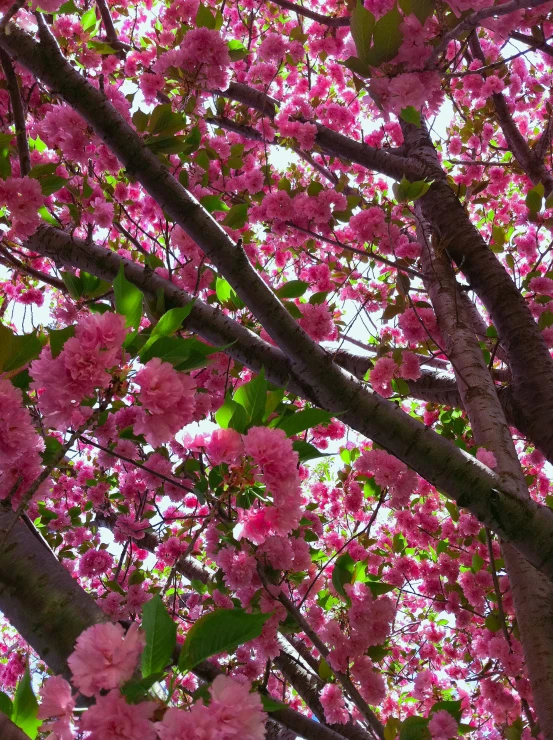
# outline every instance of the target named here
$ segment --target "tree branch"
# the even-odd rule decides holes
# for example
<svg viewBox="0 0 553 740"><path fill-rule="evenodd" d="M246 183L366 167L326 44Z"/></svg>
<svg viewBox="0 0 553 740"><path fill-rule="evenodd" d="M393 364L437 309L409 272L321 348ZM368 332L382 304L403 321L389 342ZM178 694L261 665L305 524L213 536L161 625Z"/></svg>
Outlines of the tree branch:
<svg viewBox="0 0 553 740"><path fill-rule="evenodd" d="M328 26L332 28L343 27L349 27L350 23L350 17L339 17L327 16L316 12L288 0L271 0L272 3L287 10L291 11L315 21L320 24Z"/></svg>
<svg viewBox="0 0 553 740"><path fill-rule="evenodd" d="M547 4L551 0L511 0L511 1L500 5L496 5L482 9L471 14L459 23L450 31L446 34L440 43L434 50L428 59L426 65L426 69L433 69L436 65L438 59L447 49L450 42L455 40L478 27L485 20L489 18L500 17L520 10L531 9Z"/></svg>
<svg viewBox="0 0 553 740"><path fill-rule="evenodd" d="M30 155L26 131L25 113L18 82L10 57L3 49L0 49L0 61L4 75L6 79L6 84L10 99L11 106L16 135L21 177L28 175L31 167Z"/></svg>

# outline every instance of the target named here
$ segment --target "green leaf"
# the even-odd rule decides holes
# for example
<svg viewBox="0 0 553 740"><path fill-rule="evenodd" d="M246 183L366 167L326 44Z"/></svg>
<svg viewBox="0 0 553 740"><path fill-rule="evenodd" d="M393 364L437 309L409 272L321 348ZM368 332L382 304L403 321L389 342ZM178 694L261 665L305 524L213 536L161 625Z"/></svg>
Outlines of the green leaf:
<svg viewBox="0 0 553 740"><path fill-rule="evenodd" d="M40 178L39 182L41 187L42 193L45 197L51 195L61 189L65 185L68 180L60 176L54 174L44 177Z"/></svg>
<svg viewBox="0 0 553 740"><path fill-rule="evenodd" d="M335 589L342 597L346 598L346 594L344 589L344 585L352 583L355 562L349 553L345 553L336 559L332 575L332 583Z"/></svg>
<svg viewBox="0 0 553 740"><path fill-rule="evenodd" d="M390 717L387 722L384 728L384 740L395 740L400 727L400 721L398 718Z"/></svg>
<svg viewBox="0 0 553 740"><path fill-rule="evenodd" d="M226 212L231 210L218 196L212 195L208 195L201 198L200 201L201 205L210 213L217 212Z"/></svg>
<svg viewBox="0 0 553 740"><path fill-rule="evenodd" d="M89 10L85 12L81 18L81 23L82 27L85 32L95 26L96 22L96 15L95 6L93 5Z"/></svg>
<svg viewBox="0 0 553 740"><path fill-rule="evenodd" d="M316 459L322 457L330 456L330 454L321 452L315 447L313 445L302 440L293 441L293 449L298 452L299 462L305 462L312 459Z"/></svg>
<svg viewBox="0 0 553 740"><path fill-rule="evenodd" d="M423 717L411 716L404 720L401 724L399 735L400 740L431 740L431 735L428 726L428 719Z"/></svg>
<svg viewBox="0 0 553 740"><path fill-rule="evenodd" d="M42 462L43 465L52 465L63 448L62 443L54 437L48 436L44 438L44 450L41 454Z"/></svg>
<svg viewBox="0 0 553 740"><path fill-rule="evenodd" d="M249 422L255 424L261 422L264 414L265 406L267 395L267 383L263 367L260 373L247 383L238 388L234 394L233 400L244 408L248 416Z"/></svg>
<svg viewBox="0 0 553 740"><path fill-rule="evenodd" d="M435 9L435 0L399 0L399 5L405 15L414 14L420 22L422 26L428 18L432 15Z"/></svg>
<svg viewBox="0 0 553 740"><path fill-rule="evenodd" d="M303 295L309 287L309 283L302 280L293 280L286 283L275 291L279 298L284 299L296 298Z"/></svg>
<svg viewBox="0 0 553 740"><path fill-rule="evenodd" d="M401 45L403 38L400 28L403 19L396 6L394 8L379 19L375 24L373 34L373 45L370 50L368 57L365 61L373 67L379 67L381 64L394 58L397 54Z"/></svg>
<svg viewBox="0 0 553 740"><path fill-rule="evenodd" d="M219 609L205 615L196 621L188 632L179 657L178 667L180 671L190 670L200 662L220 653L231 653L239 646L256 638L261 634L264 624L273 615L269 613L248 614L243 609Z"/></svg>
<svg viewBox="0 0 553 740"><path fill-rule="evenodd" d="M14 724L21 729L33 740L36 738L41 721L37 719L38 707L38 703L32 689L30 674L28 664L25 671L17 687L13 703L13 710L11 719Z"/></svg>
<svg viewBox="0 0 553 740"><path fill-rule="evenodd" d="M197 150L201 142L201 134L199 129L196 125L191 131L185 138L184 142L184 146L182 150L184 154L191 154Z"/></svg>
<svg viewBox="0 0 553 740"><path fill-rule="evenodd" d="M0 324L0 372L10 372L22 367L32 360L38 357L42 349L42 344L35 333L20 335L14 334L12 330L5 326Z"/></svg>
<svg viewBox="0 0 553 740"><path fill-rule="evenodd" d="M142 134L146 129L148 125L149 118L148 114L139 109L140 110L136 110L132 117L132 120L135 127Z"/></svg>
<svg viewBox="0 0 553 740"><path fill-rule="evenodd" d="M81 270L80 275L80 279L82 283L82 294L89 298L96 298L101 296L108 292L111 288L111 283L100 279L96 276Z"/></svg>
<svg viewBox="0 0 553 740"><path fill-rule="evenodd" d="M544 193L544 185L540 182L528 192L525 202L528 209L533 213L537 213L541 210Z"/></svg>
<svg viewBox="0 0 553 740"><path fill-rule="evenodd" d="M272 697L264 693L260 693L261 703L265 712L271 712L278 711L286 707L286 705L276 700Z"/></svg>
<svg viewBox="0 0 553 740"><path fill-rule="evenodd" d="M216 25L216 18L206 6L200 4L196 16L195 21L196 27L205 27L209 29L215 29Z"/></svg>
<svg viewBox="0 0 553 740"><path fill-rule="evenodd" d="M142 627L146 634L146 642L141 661L142 674L144 678L163 671L170 661L176 642L177 625L169 615L160 595L156 595L143 605Z"/></svg>
<svg viewBox="0 0 553 740"><path fill-rule="evenodd" d="M421 116L420 112L414 106L408 106L400 111L400 117L405 121L413 124L419 128L421 127Z"/></svg>
<svg viewBox="0 0 553 740"><path fill-rule="evenodd" d="M238 204L231 207L222 223L227 226L233 229L239 229L244 227L247 221L248 212L248 208L247 204Z"/></svg>
<svg viewBox="0 0 553 740"><path fill-rule="evenodd" d="M109 45L108 43L96 40L92 40L88 42L87 46L102 55L107 55L114 54L118 53L116 49Z"/></svg>
<svg viewBox="0 0 553 740"><path fill-rule="evenodd" d="M376 597L388 593L396 588L396 586L390 584L384 583L377 581L372 581L368 580L370 581L366 581L367 586L369 587L371 591L373 596Z"/></svg>
<svg viewBox="0 0 553 740"><path fill-rule="evenodd" d="M215 419L219 426L224 429L231 428L241 433L245 431L248 424L248 416L243 406L227 396L224 403L215 414Z"/></svg>
<svg viewBox="0 0 553 740"><path fill-rule="evenodd" d="M143 294L138 288L127 280L124 274L124 267L122 263L119 272L113 283L116 311L126 317L126 326L137 329L140 323L142 316L142 308Z"/></svg>
<svg viewBox="0 0 553 740"><path fill-rule="evenodd" d="M83 282L81 278L72 273L62 271L61 274L62 279L71 297L75 300L79 299L83 294Z"/></svg>
<svg viewBox="0 0 553 740"><path fill-rule="evenodd" d="M0 712L11 718L13 710L13 704L11 698L5 693L0 691Z"/></svg>
<svg viewBox="0 0 553 740"><path fill-rule="evenodd" d="M232 62L235 62L246 58L249 54L247 47L238 40L233 39L228 42L229 55Z"/></svg>
<svg viewBox="0 0 553 740"><path fill-rule="evenodd" d="M72 325L60 330L48 329L50 340L50 345L52 356L54 359L60 354L66 341L75 335L75 326Z"/></svg>
<svg viewBox="0 0 553 740"><path fill-rule="evenodd" d="M458 723L461 721L462 711L461 700L446 700L442 701L439 701L433 704L432 708L430 710L429 716L432 716L436 712L444 710L448 712Z"/></svg>
<svg viewBox="0 0 553 740"><path fill-rule="evenodd" d="M328 424L332 418L332 414L317 408L309 408L295 413L287 417L277 426L284 430L287 436L297 435L306 430L321 424Z"/></svg>
<svg viewBox="0 0 553 740"><path fill-rule="evenodd" d="M162 135L168 137L180 131L182 131L185 125L185 121L182 115L173 111L170 103L159 105L154 109L149 118L148 131L152 134Z"/></svg>
<svg viewBox="0 0 553 740"><path fill-rule="evenodd" d="M217 277L216 282L216 294L219 301L226 307L232 310L236 310L244 307L244 304L232 287L225 279Z"/></svg>
<svg viewBox="0 0 553 740"><path fill-rule="evenodd" d="M361 61L366 64L369 60L369 52L375 24L375 16L365 8L361 0L357 0L356 5L351 14L350 23L350 31L355 44L358 56Z"/></svg>
<svg viewBox="0 0 553 740"><path fill-rule="evenodd" d="M148 698L147 695L150 688L164 677L164 673L160 672L151 674L139 681L129 681L122 686L121 692L126 699L128 704L137 704Z"/></svg>
<svg viewBox="0 0 553 740"><path fill-rule="evenodd" d="M172 308L163 315L154 328L152 332L152 337L157 336L168 337L175 333L181 326L184 321L189 315L192 310L195 301L192 301L183 307Z"/></svg>

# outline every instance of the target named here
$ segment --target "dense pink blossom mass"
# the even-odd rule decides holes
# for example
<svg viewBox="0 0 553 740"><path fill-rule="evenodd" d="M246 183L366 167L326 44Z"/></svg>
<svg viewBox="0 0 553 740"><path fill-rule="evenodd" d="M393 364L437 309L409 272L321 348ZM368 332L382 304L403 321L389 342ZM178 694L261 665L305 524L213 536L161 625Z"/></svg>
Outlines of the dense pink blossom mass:
<svg viewBox="0 0 553 740"><path fill-rule="evenodd" d="M0 740L95 740L553 740L553 146L553 0L0 0Z"/></svg>

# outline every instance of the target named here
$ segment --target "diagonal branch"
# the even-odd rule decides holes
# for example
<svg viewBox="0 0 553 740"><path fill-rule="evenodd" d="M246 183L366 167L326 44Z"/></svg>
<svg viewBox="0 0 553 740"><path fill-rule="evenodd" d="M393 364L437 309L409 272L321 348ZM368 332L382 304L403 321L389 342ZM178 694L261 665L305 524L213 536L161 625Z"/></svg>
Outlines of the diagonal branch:
<svg viewBox="0 0 553 740"><path fill-rule="evenodd" d="M339 17L327 16L311 10L289 0L271 0L272 3L287 10L291 11L315 21L320 24L328 26L332 28L343 27L349 27L350 23L350 17Z"/></svg>
<svg viewBox="0 0 553 740"><path fill-rule="evenodd" d="M362 142L357 141L332 130L317 122L313 122L317 129L316 142L324 152L361 165L369 169L374 170L399 181L405 176L412 181L423 179L433 173L429 169L413 158L403 156L387 149L378 149ZM232 82L226 91L214 91L215 94L237 101L271 118L275 118L279 102L262 92L249 87L245 84Z"/></svg>
<svg viewBox="0 0 553 740"><path fill-rule="evenodd" d="M9 95L15 129L20 167L20 172L22 177L28 174L31 168L30 153L26 133L25 112L20 92L18 80L10 57L4 50L0 49L0 61L4 75L6 79L6 84Z"/></svg>

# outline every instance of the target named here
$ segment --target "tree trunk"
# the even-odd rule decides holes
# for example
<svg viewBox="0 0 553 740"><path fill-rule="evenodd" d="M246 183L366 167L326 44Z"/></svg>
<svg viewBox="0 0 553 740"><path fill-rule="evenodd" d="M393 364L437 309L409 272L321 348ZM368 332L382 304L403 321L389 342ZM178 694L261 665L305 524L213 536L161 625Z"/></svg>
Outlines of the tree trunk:
<svg viewBox="0 0 553 740"><path fill-rule="evenodd" d="M469 418L476 443L492 451L497 458L497 472L515 487L520 498L530 498L512 438L497 396L494 385L463 304L455 298L458 289L452 267L444 252L433 251L423 222L420 232L422 248L422 261L426 287L437 315L438 323L446 342L446 352L456 372L460 394ZM511 547L503 545L504 559L514 600L515 610L541 730L546 740L553 740L553 584L545 578Z"/></svg>

